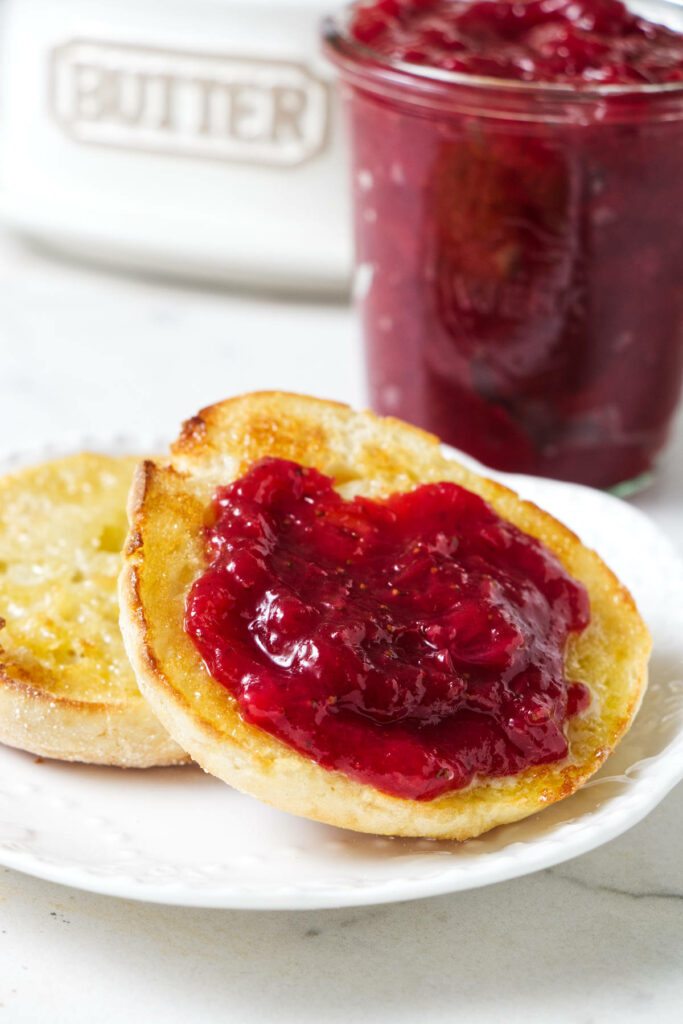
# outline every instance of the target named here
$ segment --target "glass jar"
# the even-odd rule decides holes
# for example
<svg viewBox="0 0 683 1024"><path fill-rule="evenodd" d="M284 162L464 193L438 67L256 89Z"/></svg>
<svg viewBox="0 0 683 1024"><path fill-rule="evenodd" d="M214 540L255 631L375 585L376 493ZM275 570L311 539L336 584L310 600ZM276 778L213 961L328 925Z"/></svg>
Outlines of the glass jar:
<svg viewBox="0 0 683 1024"><path fill-rule="evenodd" d="M325 50L339 71L351 129L358 293L361 303L371 403L376 410L408 419L496 469L540 475L625 491L646 479L667 438L683 376L683 82L649 85L568 86L493 79L404 63L375 54L350 37L347 12L324 23ZM683 25L683 9L659 2L646 8L674 28Z"/></svg>

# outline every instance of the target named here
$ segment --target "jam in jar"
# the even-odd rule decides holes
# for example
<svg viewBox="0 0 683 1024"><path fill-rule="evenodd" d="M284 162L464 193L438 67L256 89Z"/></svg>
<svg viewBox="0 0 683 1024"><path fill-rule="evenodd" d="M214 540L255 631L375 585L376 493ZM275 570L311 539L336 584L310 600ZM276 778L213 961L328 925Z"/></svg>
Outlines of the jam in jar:
<svg viewBox="0 0 683 1024"><path fill-rule="evenodd" d="M493 467L623 490L648 474L667 438L683 376L683 35L668 26L683 25L683 10L670 3L643 4L656 20L647 20L614 0L370 0L325 23L325 47L340 73L350 116L357 257L357 288L362 311L371 402L379 412L405 417Z"/></svg>

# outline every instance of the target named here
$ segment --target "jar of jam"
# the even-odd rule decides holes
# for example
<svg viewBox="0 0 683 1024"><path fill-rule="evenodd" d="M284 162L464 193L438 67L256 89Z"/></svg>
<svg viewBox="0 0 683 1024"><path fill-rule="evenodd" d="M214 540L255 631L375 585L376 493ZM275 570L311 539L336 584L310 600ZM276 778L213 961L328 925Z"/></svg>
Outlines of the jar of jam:
<svg viewBox="0 0 683 1024"><path fill-rule="evenodd" d="M362 310L371 402L378 411L407 418L492 467L625 490L646 480L667 438L683 377L683 33L683 8L655 1L641 6L668 27L643 18L615 0L369 0L325 21L325 49L341 76L351 129L358 291Z"/></svg>

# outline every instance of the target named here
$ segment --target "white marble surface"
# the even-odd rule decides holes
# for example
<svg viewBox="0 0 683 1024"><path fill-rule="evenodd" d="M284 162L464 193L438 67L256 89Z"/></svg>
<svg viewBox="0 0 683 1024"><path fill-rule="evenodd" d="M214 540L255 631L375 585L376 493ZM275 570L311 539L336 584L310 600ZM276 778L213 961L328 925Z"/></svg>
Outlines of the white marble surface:
<svg viewBox="0 0 683 1024"><path fill-rule="evenodd" d="M683 845L683 787L678 787L643 823L599 850L539 874L475 891L399 905L354 910L287 913L188 910L147 905L84 894L0 868L0 1022L143 1022L163 1018L166 1024L223 1019L239 1022L452 1022L523 1021L527 1024L679 1022L683 1000L683 883L680 852ZM214 400L239 391L270 387L308 391L362 405L360 361L351 311L341 306L310 306L132 280L57 262L0 234L0 452L84 434L105 437L120 431L172 436L181 420ZM654 487L634 500L683 548L683 426L681 422Z"/></svg>

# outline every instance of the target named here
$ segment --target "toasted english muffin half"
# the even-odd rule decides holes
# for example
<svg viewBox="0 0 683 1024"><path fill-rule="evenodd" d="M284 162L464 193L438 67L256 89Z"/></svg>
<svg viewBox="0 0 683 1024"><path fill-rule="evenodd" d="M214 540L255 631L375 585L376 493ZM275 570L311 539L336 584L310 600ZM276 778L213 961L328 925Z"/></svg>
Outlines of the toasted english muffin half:
<svg viewBox="0 0 683 1024"><path fill-rule="evenodd" d="M204 769L242 791L286 811L345 828L376 834L464 839L528 815L572 793L601 765L630 725L646 686L650 636L629 594L595 553L552 517L499 484L483 478L441 455L437 438L404 423L308 397L277 393L257 393L214 404L186 422L168 460L144 461L137 470L129 500L130 527L120 582L121 627L141 690L172 735ZM502 516L545 543L573 576L587 585L592 608L592 623L581 635L570 634L566 654L567 677L589 685L592 698L589 711L568 721L569 754L563 761L529 768L513 776L476 779L469 787L426 801L397 798L323 767L241 718L234 695L212 678L183 625L188 589L205 568L204 533L207 512L216 488L241 476L252 463L268 455L314 467L335 479L335 486L345 498L360 494L374 499L436 481L453 481L481 495Z"/></svg>
<svg viewBox="0 0 683 1024"><path fill-rule="evenodd" d="M117 580L121 567L121 551L127 528L126 497L138 458L82 454L19 470L0 480L0 631L0 742L46 757L128 767L145 767L180 763L190 759L163 728L140 693L125 652L118 624Z"/></svg>

